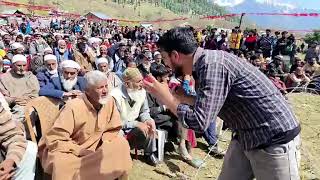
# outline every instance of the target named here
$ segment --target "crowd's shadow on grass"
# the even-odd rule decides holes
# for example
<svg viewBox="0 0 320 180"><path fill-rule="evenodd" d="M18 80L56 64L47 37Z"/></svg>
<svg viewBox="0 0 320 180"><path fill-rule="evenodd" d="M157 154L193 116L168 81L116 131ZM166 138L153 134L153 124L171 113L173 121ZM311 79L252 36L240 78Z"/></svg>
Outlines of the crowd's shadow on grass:
<svg viewBox="0 0 320 180"><path fill-rule="evenodd" d="M198 141L197 142L197 148L198 148L205 152L208 152L208 145L202 142Z"/></svg>

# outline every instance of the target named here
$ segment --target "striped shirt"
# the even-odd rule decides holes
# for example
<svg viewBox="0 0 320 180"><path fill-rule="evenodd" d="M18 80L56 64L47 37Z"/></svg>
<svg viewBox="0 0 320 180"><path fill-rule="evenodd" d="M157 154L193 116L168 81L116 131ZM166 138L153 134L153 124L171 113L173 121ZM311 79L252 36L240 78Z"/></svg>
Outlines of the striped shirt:
<svg viewBox="0 0 320 180"><path fill-rule="evenodd" d="M204 131L209 125L210 121L214 120L219 116L231 130L238 135L238 139L243 148L247 150L253 149L265 144L272 142L272 138L285 133L300 126L292 110L280 92L265 75L252 65L229 53L222 51L205 50L198 48L194 56L193 75L197 83L197 95L195 105L191 106L184 104L180 104L177 109L178 113L178 117L180 121L197 131Z"/></svg>

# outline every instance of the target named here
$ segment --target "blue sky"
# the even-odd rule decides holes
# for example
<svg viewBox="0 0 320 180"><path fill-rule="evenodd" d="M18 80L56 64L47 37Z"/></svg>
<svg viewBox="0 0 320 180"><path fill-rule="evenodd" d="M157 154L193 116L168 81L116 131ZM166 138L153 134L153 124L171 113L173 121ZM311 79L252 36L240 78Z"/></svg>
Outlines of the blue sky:
<svg viewBox="0 0 320 180"><path fill-rule="evenodd" d="M274 0L275 2L282 3L286 3L291 4L297 7L301 7L311 9L320 9L320 0Z"/></svg>
<svg viewBox="0 0 320 180"><path fill-rule="evenodd" d="M313 9L320 9L320 0L287 0L290 4L290 2L294 2L298 4L296 5L303 7Z"/></svg>
<svg viewBox="0 0 320 180"><path fill-rule="evenodd" d="M255 1L261 2L268 1L272 1L277 4L287 4L291 6L303 8L314 9L320 9L320 0L257 0ZM224 6L233 6L238 4L246 0L212 0L212 1Z"/></svg>

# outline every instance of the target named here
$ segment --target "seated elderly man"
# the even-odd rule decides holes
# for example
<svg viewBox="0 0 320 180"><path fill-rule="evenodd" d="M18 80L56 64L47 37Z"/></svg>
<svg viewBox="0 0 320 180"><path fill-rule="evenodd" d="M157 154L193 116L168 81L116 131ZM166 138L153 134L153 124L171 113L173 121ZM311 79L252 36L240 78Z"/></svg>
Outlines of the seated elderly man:
<svg viewBox="0 0 320 180"><path fill-rule="evenodd" d="M45 55L44 58L45 69L42 69L44 70L38 72L36 75L39 82L40 88L44 87L46 85L52 81L50 80L54 77L58 77L58 70L57 59L55 55L49 54L47 55Z"/></svg>
<svg viewBox="0 0 320 180"><path fill-rule="evenodd" d="M84 91L84 81L83 77L77 75L80 69L80 65L76 62L71 60L66 60L61 63L61 72L62 74L57 77L55 77L51 78L49 83L48 83L44 86L40 88L39 95L41 96L45 96L59 99L64 100L66 100L74 98L82 94L82 91Z"/></svg>
<svg viewBox="0 0 320 180"><path fill-rule="evenodd" d="M122 82L118 76L113 72L111 72L111 69L109 67L109 63L108 59L107 59L103 57L98 59L97 59L95 63L98 70L106 74L106 75L108 79L108 83L110 91L111 90L113 89L121 86Z"/></svg>
<svg viewBox="0 0 320 180"><path fill-rule="evenodd" d="M45 172L52 175L52 180L59 180L92 179L96 180L117 179L126 179L128 172L131 168L132 164L128 142L120 133L122 125L119 113L116 107L114 99L108 95L108 85L107 78L104 73L97 71L90 71L85 76L85 92L81 97L68 101L61 111L54 124L49 130L47 134L40 140L39 156Z"/></svg>
<svg viewBox="0 0 320 180"><path fill-rule="evenodd" d="M25 139L23 130L17 127L15 122L12 119L11 113L3 105L1 100L0 109L0 121L1 125L0 132L1 151L0 160L0 179L3 180L15 179L19 180L26 179L34 179L35 173L35 168L37 153L37 146L34 142L29 142ZM1 97L3 97L1 93Z"/></svg>
<svg viewBox="0 0 320 180"><path fill-rule="evenodd" d="M22 55L14 55L12 61L12 69L1 76L0 81L0 90L4 95L10 107L12 107L13 116L14 116L16 120L20 121L24 121L24 108L27 103L32 99L38 96L39 88L39 84L37 79L35 75L28 71L26 71L26 67L27 61L26 57Z"/></svg>
<svg viewBox="0 0 320 180"><path fill-rule="evenodd" d="M159 162L154 154L157 149L155 137L156 129L154 120L151 117L149 113L150 112L148 104L146 91L143 89L142 84L143 77L137 68L127 68L123 74L124 85L120 88L114 89L111 93L115 100L123 123L123 131L128 138L131 147L140 148L144 147L144 152L147 162L151 165L156 166Z"/></svg>
<svg viewBox="0 0 320 180"><path fill-rule="evenodd" d="M69 49L68 51L67 45L65 41L61 39L61 40L58 41L58 48L57 46L54 50L54 54L57 58L58 63L60 63L65 60L72 60L73 58L73 56Z"/></svg>

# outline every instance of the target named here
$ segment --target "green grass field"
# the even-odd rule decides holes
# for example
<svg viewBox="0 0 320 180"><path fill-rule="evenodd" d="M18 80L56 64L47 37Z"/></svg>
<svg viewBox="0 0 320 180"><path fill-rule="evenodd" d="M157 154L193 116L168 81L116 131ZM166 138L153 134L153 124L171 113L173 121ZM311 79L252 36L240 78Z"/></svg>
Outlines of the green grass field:
<svg viewBox="0 0 320 180"><path fill-rule="evenodd" d="M302 145L301 152L302 156L301 163L301 179L303 180L320 179L320 170L319 166L320 162L320 96L318 96L307 94L290 94L289 99L290 103L294 110L302 126ZM219 174L223 160L221 159L216 159L210 156L206 162L206 166L199 171L199 175L195 178L195 175L197 170L181 160L179 156L175 153L170 154L166 154L164 163L155 168L145 164L139 160L134 160L134 167L130 177L132 180L139 179L162 180L166 179L216 179ZM203 139L198 139L198 147L194 149L193 153L194 157L203 158L206 156L205 150L206 145ZM221 142L220 144L223 148L227 148L228 143ZM230 133L228 131L224 136L229 139Z"/></svg>

